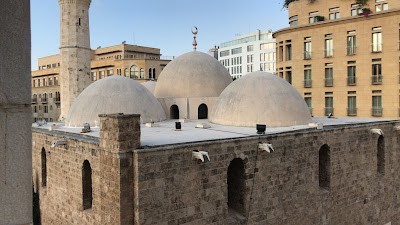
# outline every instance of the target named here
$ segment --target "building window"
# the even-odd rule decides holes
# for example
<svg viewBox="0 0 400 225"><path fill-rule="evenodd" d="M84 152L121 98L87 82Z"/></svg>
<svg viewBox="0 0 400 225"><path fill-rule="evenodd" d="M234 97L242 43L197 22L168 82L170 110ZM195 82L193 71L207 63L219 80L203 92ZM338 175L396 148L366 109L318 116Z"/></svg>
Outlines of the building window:
<svg viewBox="0 0 400 225"><path fill-rule="evenodd" d="M85 160L83 164L82 171L82 186L83 206L83 210L92 208L93 195L92 192L92 171L91 166L88 160Z"/></svg>
<svg viewBox="0 0 400 225"><path fill-rule="evenodd" d="M286 60L288 61L292 60L292 45L290 44L286 44Z"/></svg>
<svg viewBox="0 0 400 225"><path fill-rule="evenodd" d="M58 85L58 77L54 77L54 85Z"/></svg>
<svg viewBox="0 0 400 225"><path fill-rule="evenodd" d="M144 79L144 75L145 77L144 73L144 69L141 68L140 71L140 79Z"/></svg>
<svg viewBox="0 0 400 225"><path fill-rule="evenodd" d="M356 38L355 31L350 31L348 32L347 41L347 55L355 55L356 53Z"/></svg>
<svg viewBox="0 0 400 225"><path fill-rule="evenodd" d="M333 39L331 38L327 39L325 39L325 55L323 56L328 57L333 57ZM326 36L327 38L327 35Z"/></svg>
<svg viewBox="0 0 400 225"><path fill-rule="evenodd" d="M322 146L319 151L319 187L325 189L329 190L330 188L331 174L331 165L330 150L329 146L325 144L325 145Z"/></svg>
<svg viewBox="0 0 400 225"><path fill-rule="evenodd" d="M357 105L356 96L348 96L348 108L347 112L348 111L347 115L350 116L356 116L357 114Z"/></svg>
<svg viewBox="0 0 400 225"><path fill-rule="evenodd" d="M333 115L334 113L333 101L333 97L329 96L330 97L325 97L325 116Z"/></svg>
<svg viewBox="0 0 400 225"><path fill-rule="evenodd" d="M99 72L99 79L101 79L105 78L105 72L106 71L102 70L100 71Z"/></svg>
<svg viewBox="0 0 400 225"><path fill-rule="evenodd" d="M97 73L95 72L91 72L92 81L96 81L97 79Z"/></svg>
<svg viewBox="0 0 400 225"><path fill-rule="evenodd" d="M224 50L226 51L221 51L220 53L220 57L230 56L229 55L229 50Z"/></svg>
<svg viewBox="0 0 400 225"><path fill-rule="evenodd" d="M347 82L348 86L352 86L356 85L356 65L348 65L347 70ZM349 62L352 63L356 63L354 62Z"/></svg>
<svg viewBox="0 0 400 225"><path fill-rule="evenodd" d="M203 103L204 104L201 104L198 108L198 119L207 119L208 117L208 109L207 105Z"/></svg>
<svg viewBox="0 0 400 225"><path fill-rule="evenodd" d="M49 77L51 78L48 78L48 82L49 86L52 86L53 84L53 78Z"/></svg>
<svg viewBox="0 0 400 225"><path fill-rule="evenodd" d="M125 68L124 72L124 76L127 77L129 77L129 72L128 68Z"/></svg>
<svg viewBox="0 0 400 225"><path fill-rule="evenodd" d="M156 69L155 68L151 69L153 70L152 74L153 72L153 79L156 79Z"/></svg>
<svg viewBox="0 0 400 225"><path fill-rule="evenodd" d="M286 79L285 79L288 83L292 84L292 71L286 71Z"/></svg>
<svg viewBox="0 0 400 225"><path fill-rule="evenodd" d="M329 66L325 68L325 87L332 87L333 85L333 69L332 64L326 64L326 66Z"/></svg>
<svg viewBox="0 0 400 225"><path fill-rule="evenodd" d="M382 96L372 96L372 116L378 116L378 117L382 116L382 110L383 112L382 105Z"/></svg>
<svg viewBox="0 0 400 225"><path fill-rule="evenodd" d="M340 8L338 7L334 8L329 9L329 20L339 19L340 17L340 11L339 13Z"/></svg>
<svg viewBox="0 0 400 225"><path fill-rule="evenodd" d="M274 49L275 47L275 43L262 43L264 44L260 44L260 50L270 49Z"/></svg>
<svg viewBox="0 0 400 225"><path fill-rule="evenodd" d="M244 162L241 158L236 158L230 162L228 169L227 177L228 195L228 207L241 214L246 216L245 194L246 190L245 179L245 167Z"/></svg>
<svg viewBox="0 0 400 225"><path fill-rule="evenodd" d="M253 45L248 45L247 48L247 52L249 52L253 51Z"/></svg>
<svg viewBox="0 0 400 225"><path fill-rule="evenodd" d="M381 28L382 27L376 27L371 30L373 30L372 37L372 52L382 52L382 33L380 32Z"/></svg>
<svg viewBox="0 0 400 225"><path fill-rule="evenodd" d="M248 66L247 64L247 72L253 72L253 64L249 64Z"/></svg>
<svg viewBox="0 0 400 225"><path fill-rule="evenodd" d="M377 4L375 4L375 12L379 12L388 10L389 8L389 6L386 0L375 0L376 3L379 3Z"/></svg>
<svg viewBox="0 0 400 225"><path fill-rule="evenodd" d="M130 78L133 79L137 79L138 77L139 72L139 68L135 65L132 65L130 68Z"/></svg>
<svg viewBox="0 0 400 225"><path fill-rule="evenodd" d="M41 155L41 162L42 166L41 170L42 176L42 186L45 187L47 186L47 165L46 152L45 148L42 148Z"/></svg>
<svg viewBox="0 0 400 225"><path fill-rule="evenodd" d="M48 113L48 106L46 104L44 107L44 113Z"/></svg>
<svg viewBox="0 0 400 225"><path fill-rule="evenodd" d="M290 27L294 26L298 26L298 15L295 15L289 18L289 23Z"/></svg>
<svg viewBox="0 0 400 225"><path fill-rule="evenodd" d="M383 136L381 134L378 139L377 146L377 170L380 175L384 175L385 173L385 141Z"/></svg>
<svg viewBox="0 0 400 225"><path fill-rule="evenodd" d="M379 59L379 61L372 64L372 84L376 85L381 84L382 84L382 65L380 61Z"/></svg>
<svg viewBox="0 0 400 225"><path fill-rule="evenodd" d="M238 54L242 53L242 47L240 47L238 48L232 49L231 52L232 55Z"/></svg>
<svg viewBox="0 0 400 225"><path fill-rule="evenodd" d="M304 87L307 88L311 88L312 86L312 70L310 69L305 69L304 72Z"/></svg>
<svg viewBox="0 0 400 225"><path fill-rule="evenodd" d="M311 116L312 114L312 97L306 97L304 98L307 105L310 111Z"/></svg>
<svg viewBox="0 0 400 225"><path fill-rule="evenodd" d="M247 63L253 63L253 55L247 55Z"/></svg>
<svg viewBox="0 0 400 225"><path fill-rule="evenodd" d="M309 23L311 24L317 22L318 22L315 17L320 13L317 11L315 12L310 12L309 15Z"/></svg>
<svg viewBox="0 0 400 225"><path fill-rule="evenodd" d="M363 12L361 6L360 8L360 4L352 4L351 7L351 16L357 16Z"/></svg>
<svg viewBox="0 0 400 225"><path fill-rule="evenodd" d="M303 40L305 40L304 45L304 59L307 60L311 59L312 57L312 44L311 39L312 38L308 37Z"/></svg>
<svg viewBox="0 0 400 225"><path fill-rule="evenodd" d="M110 76L114 74L114 70L112 69L108 69L107 72L107 76Z"/></svg>

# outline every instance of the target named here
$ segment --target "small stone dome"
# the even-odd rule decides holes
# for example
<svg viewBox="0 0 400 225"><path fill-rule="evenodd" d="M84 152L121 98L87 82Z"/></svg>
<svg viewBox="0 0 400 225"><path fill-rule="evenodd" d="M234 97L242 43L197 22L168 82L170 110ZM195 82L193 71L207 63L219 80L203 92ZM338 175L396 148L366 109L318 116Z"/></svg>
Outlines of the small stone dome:
<svg viewBox="0 0 400 225"><path fill-rule="evenodd" d="M153 94L154 94L155 88L157 82L150 80L152 81L148 81L143 83L140 83L145 87Z"/></svg>
<svg viewBox="0 0 400 225"><path fill-rule="evenodd" d="M310 111L303 98L294 87L284 80L277 76L266 72L258 72L250 73L235 81L224 90L221 94L211 113L210 121L217 124L239 126L256 126L256 124L264 124L268 127L279 127L299 125L304 125L312 122Z"/></svg>
<svg viewBox="0 0 400 225"><path fill-rule="evenodd" d="M184 54L169 62L160 74L154 93L157 98L163 98L172 97L179 98L202 97L218 97L225 88L233 81L227 69L217 60L208 54L196 51L192 51Z"/></svg>
<svg viewBox="0 0 400 225"><path fill-rule="evenodd" d="M114 113L135 114L141 114L141 122L145 123L147 122L165 120L166 116L164 110L159 102L144 86L133 80L122 76L114 75L97 81L88 86L75 100L71 107L65 122L66 126L71 126L82 127L85 122L89 123L91 126L95 126L95 120L99 125L99 114L110 114Z"/></svg>

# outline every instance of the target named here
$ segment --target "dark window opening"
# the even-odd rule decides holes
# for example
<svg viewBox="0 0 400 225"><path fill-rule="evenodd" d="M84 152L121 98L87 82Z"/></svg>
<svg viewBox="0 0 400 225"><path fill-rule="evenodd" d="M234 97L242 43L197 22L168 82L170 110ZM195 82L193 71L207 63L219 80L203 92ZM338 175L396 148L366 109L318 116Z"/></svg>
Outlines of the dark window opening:
<svg viewBox="0 0 400 225"><path fill-rule="evenodd" d="M228 192L228 207L243 215L245 215L245 168L244 163L242 159L237 158L233 160L232 160L228 168L227 180Z"/></svg>
<svg viewBox="0 0 400 225"><path fill-rule="evenodd" d="M156 70L157 69L153 68L153 77L151 78L156 79Z"/></svg>
<svg viewBox="0 0 400 225"><path fill-rule="evenodd" d="M179 119L179 107L176 105L172 105L170 108L170 119Z"/></svg>
<svg viewBox="0 0 400 225"><path fill-rule="evenodd" d="M78 25L81 26L81 18L79 18L78 21Z"/></svg>
<svg viewBox="0 0 400 225"><path fill-rule="evenodd" d="M378 140L377 147L377 169L379 174L384 175L385 173L385 146L384 137L381 135Z"/></svg>
<svg viewBox="0 0 400 225"><path fill-rule="evenodd" d="M83 207L84 211L86 209L92 208L92 202L93 198L92 193L92 170L90 164L88 160L85 160L83 164L82 173L82 185L83 203Z"/></svg>
<svg viewBox="0 0 400 225"><path fill-rule="evenodd" d="M201 104L198 108L198 119L207 119L208 117L208 109L207 105L203 103L204 104Z"/></svg>
<svg viewBox="0 0 400 225"><path fill-rule="evenodd" d="M47 166L46 155L46 151L43 147L41 153L41 160L42 166L41 170L42 174L42 186L45 187L47 186Z"/></svg>
<svg viewBox="0 0 400 225"><path fill-rule="evenodd" d="M330 166L331 162L330 155L330 150L329 146L325 144L325 145L322 146L319 151L319 185L321 188L328 189L329 191L330 185L331 175Z"/></svg>

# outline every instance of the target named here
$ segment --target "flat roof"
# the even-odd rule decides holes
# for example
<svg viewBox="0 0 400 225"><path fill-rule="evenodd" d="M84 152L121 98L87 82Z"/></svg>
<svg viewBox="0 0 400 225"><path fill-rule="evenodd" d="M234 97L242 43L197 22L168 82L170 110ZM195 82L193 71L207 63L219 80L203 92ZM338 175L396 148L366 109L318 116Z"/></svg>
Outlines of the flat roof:
<svg viewBox="0 0 400 225"><path fill-rule="evenodd" d="M141 144L142 148L176 144L189 143L207 141L246 137L257 136L255 127L239 127L214 124L206 120L191 120L181 123L182 127L180 131L175 130L175 123L179 120L168 120L157 123L158 127L146 127L144 123L141 126ZM65 127L63 123L48 123L39 127L35 122L32 127L36 130L51 134L57 134L73 138L80 138L84 140L93 140L98 139L100 135L100 131L99 127L92 127L92 131L88 133L80 133L82 128ZM400 121L398 119L382 118L313 118L313 123L322 123L325 129L331 129L335 127L352 126L372 123ZM265 134L277 134L291 132L301 132L315 130L316 128L309 125L300 125L296 126L286 127L267 128ZM200 128L196 128L196 124L208 123L211 127L207 129ZM54 124L56 126L54 130L49 132L49 128Z"/></svg>

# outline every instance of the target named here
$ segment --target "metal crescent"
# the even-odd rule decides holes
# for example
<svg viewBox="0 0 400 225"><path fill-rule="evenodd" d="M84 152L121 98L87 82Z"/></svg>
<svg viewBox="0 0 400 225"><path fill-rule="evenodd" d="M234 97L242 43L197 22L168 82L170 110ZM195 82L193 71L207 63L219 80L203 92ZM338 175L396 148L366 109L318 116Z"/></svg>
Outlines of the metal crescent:
<svg viewBox="0 0 400 225"><path fill-rule="evenodd" d="M195 31L192 30L192 33L195 35L199 34L198 33L198 28L195 26L194 25Z"/></svg>

